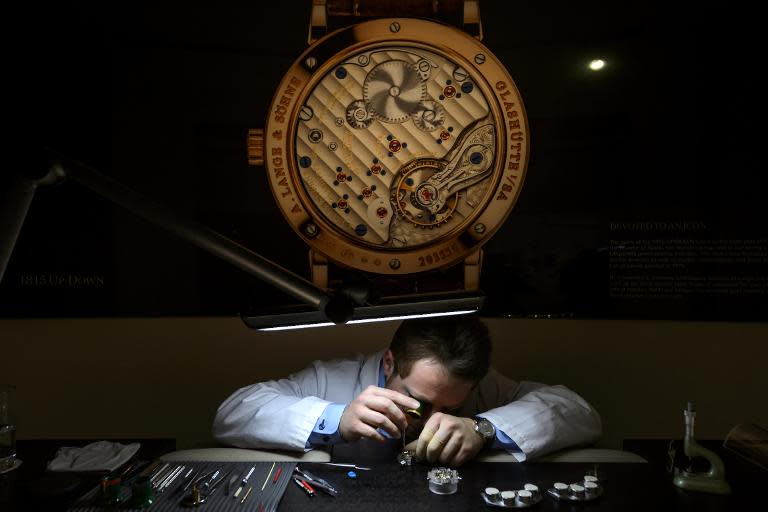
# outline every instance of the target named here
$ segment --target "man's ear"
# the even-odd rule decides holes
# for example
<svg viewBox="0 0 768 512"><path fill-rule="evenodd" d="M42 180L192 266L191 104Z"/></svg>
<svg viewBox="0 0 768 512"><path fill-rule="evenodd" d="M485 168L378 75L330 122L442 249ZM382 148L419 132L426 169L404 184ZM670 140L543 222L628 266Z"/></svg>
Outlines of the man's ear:
<svg viewBox="0 0 768 512"><path fill-rule="evenodd" d="M382 364L385 376L387 380L392 376L395 367L394 356L391 350L387 349L383 356Z"/></svg>

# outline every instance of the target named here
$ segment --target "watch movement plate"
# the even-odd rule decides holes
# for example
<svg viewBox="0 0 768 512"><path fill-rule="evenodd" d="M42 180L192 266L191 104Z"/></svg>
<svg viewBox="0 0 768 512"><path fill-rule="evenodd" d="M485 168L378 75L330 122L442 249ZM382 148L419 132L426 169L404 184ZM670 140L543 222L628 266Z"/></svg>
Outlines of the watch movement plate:
<svg viewBox="0 0 768 512"><path fill-rule="evenodd" d="M409 274L450 266L480 248L501 227L521 191L528 159L529 135L523 104L512 78L490 52L475 39L453 27L418 19L377 19L342 29L314 43L287 72L271 105L266 131L266 164L274 197L287 220L312 248L345 266L382 274Z"/></svg>

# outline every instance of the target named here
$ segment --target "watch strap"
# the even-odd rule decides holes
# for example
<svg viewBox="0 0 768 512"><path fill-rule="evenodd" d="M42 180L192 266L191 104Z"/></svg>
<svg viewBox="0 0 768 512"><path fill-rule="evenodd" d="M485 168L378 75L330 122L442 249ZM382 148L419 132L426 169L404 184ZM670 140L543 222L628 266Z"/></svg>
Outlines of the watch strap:
<svg viewBox="0 0 768 512"><path fill-rule="evenodd" d="M480 18L479 0L312 0L312 7L308 40L310 44L327 32L370 19L385 17L414 17L431 19L455 26L482 40L482 26Z"/></svg>
<svg viewBox="0 0 768 512"><path fill-rule="evenodd" d="M320 288L337 290L346 285L355 285L363 282L373 290L377 299L402 296L420 296L434 294L461 293L479 292L479 283L482 264L482 250L478 249L465 258L462 262L447 268L409 275L379 274L366 273L336 265L323 255L310 250L311 281Z"/></svg>
<svg viewBox="0 0 768 512"><path fill-rule="evenodd" d="M444 20L449 20L454 23L460 23L462 15L463 0L327 0L328 15L332 18L346 18L353 17L358 19L363 18L388 17L420 17Z"/></svg>

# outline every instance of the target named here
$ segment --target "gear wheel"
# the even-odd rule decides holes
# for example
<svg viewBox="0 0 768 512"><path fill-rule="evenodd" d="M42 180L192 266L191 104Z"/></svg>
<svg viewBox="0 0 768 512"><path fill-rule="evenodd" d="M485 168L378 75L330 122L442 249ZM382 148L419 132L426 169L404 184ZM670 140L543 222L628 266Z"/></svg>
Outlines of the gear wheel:
<svg viewBox="0 0 768 512"><path fill-rule="evenodd" d="M425 132L431 132L437 130L443 123L445 119L445 113L443 108L434 101L424 101L417 110L413 113L413 120L416 127Z"/></svg>
<svg viewBox="0 0 768 512"><path fill-rule="evenodd" d="M372 112L369 111L366 107L366 103L362 100L355 100L346 108L346 120L349 125L356 129L361 129L368 128L373 120Z"/></svg>
<svg viewBox="0 0 768 512"><path fill-rule="evenodd" d="M426 98L426 84L418 70L414 64L401 60L389 60L379 64L372 69L366 77L363 86L363 98L369 108L377 118L388 123L401 123L406 121L419 107Z"/></svg>
<svg viewBox="0 0 768 512"><path fill-rule="evenodd" d="M434 186L431 191L425 182L430 176L443 168L443 162L429 158L416 160L407 165L400 170L391 192L391 201L395 205L398 216L403 219L422 229L434 229L448 222L456 208L459 197L458 193L447 199L443 208L435 214L431 213L425 203L435 198Z"/></svg>

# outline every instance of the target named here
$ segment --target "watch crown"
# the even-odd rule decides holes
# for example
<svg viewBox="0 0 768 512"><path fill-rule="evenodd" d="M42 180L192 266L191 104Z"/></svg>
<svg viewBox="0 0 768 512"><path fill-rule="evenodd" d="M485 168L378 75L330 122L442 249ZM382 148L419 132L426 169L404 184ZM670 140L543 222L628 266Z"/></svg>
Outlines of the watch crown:
<svg viewBox="0 0 768 512"><path fill-rule="evenodd" d="M254 166L264 166L264 129L248 129L247 144L248 164Z"/></svg>

